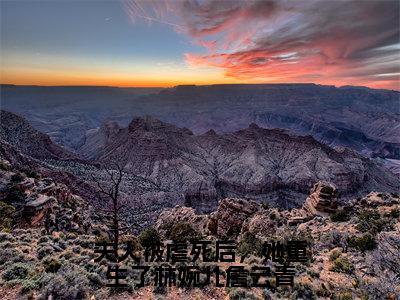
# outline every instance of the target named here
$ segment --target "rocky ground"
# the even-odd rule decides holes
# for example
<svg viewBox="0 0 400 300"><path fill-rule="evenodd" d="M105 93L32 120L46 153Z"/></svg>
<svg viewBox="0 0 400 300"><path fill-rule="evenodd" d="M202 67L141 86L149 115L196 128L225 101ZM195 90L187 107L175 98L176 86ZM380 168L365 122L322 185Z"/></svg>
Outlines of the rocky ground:
<svg viewBox="0 0 400 300"><path fill-rule="evenodd" d="M294 263L296 272L294 287L282 287L266 289L256 288L248 289L233 287L216 288L213 284L204 288L154 288L152 273L146 276L147 287L138 288L133 278L128 280L128 287L123 290L113 290L106 287L107 261L95 262L94 241L107 239L107 230L98 216L84 200L70 192L65 185L26 170L16 169L4 159L1 163L1 183L0 284L1 299L400 299L400 199L398 194L372 192L367 196L352 200L344 206L339 205L336 187L326 182L318 182L301 208L285 210L243 199L227 198L220 201L216 210L209 214L199 214L193 208L180 206L165 210L160 214L153 227L149 227L136 236L124 236L123 238L135 241L135 255L141 256L149 240L168 240L200 238L213 241L224 239L236 240L238 254L247 256L242 263L237 259L236 263L247 267L264 264L260 252L263 242L296 240L306 240L309 246L308 261L303 263ZM30 210L34 201L41 203L34 212ZM205 267L200 261L199 266Z"/></svg>
<svg viewBox="0 0 400 300"><path fill-rule="evenodd" d="M207 236L235 239L241 247L254 254L258 241L300 239L306 239L311 246L311 259L308 264L297 265L297 280L294 288L290 293L281 290L269 294L270 298L305 299L398 299L400 292L400 223L399 214L400 202L397 194L382 194L373 192L363 198L355 199L344 207L340 207L327 213L326 208L311 199L316 198L315 194L311 194L301 209L288 211L265 207L239 199L224 199L220 203L217 211L209 215L197 215L191 208L179 207L163 212L155 226L164 236L172 224L187 222ZM299 213L303 218L299 218Z"/></svg>

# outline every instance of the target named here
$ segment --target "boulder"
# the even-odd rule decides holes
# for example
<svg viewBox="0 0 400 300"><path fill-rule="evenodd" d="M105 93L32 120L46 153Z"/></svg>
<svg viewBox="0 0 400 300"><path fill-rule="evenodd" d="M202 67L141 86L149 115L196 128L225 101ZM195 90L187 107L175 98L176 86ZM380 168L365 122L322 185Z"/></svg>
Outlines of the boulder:
<svg viewBox="0 0 400 300"><path fill-rule="evenodd" d="M190 224L197 233L204 234L207 232L208 216L204 215L197 215L195 209L188 207L177 206L171 209L165 210L160 214L156 222L155 227L160 233L165 236L168 230L174 225L180 223L186 223Z"/></svg>
<svg viewBox="0 0 400 300"><path fill-rule="evenodd" d="M309 195L300 209L293 209L288 216L288 220L287 224L290 226L294 226L308 221L317 216L321 216L325 217L336 211L338 207L337 196L337 191L336 187L332 184L327 182L320 181L315 184L311 190Z"/></svg>
<svg viewBox="0 0 400 300"><path fill-rule="evenodd" d="M276 233L277 227L282 226L286 221L284 217L280 213L277 209L273 208L266 211L259 211L257 212L243 223L242 228L242 234L247 232L252 234L255 236L264 237L268 237L273 235Z"/></svg>
<svg viewBox="0 0 400 300"><path fill-rule="evenodd" d="M164 236L170 228L175 224L180 223L188 223L193 227L195 231L203 235L207 235L211 234L223 238L236 238L240 233L244 222L259 211L260 207L257 202L238 199L227 198L220 201L217 211L214 212L209 215L202 214L198 214L194 208L188 207L177 206L171 209L165 210L160 214L154 227Z"/></svg>
<svg viewBox="0 0 400 300"><path fill-rule="evenodd" d="M17 186L21 191L25 192L30 190L34 188L35 184L35 182L34 178L25 178L22 182L18 183Z"/></svg>
<svg viewBox="0 0 400 300"><path fill-rule="evenodd" d="M260 208L259 204L253 201L249 201L248 200L227 198L220 201L217 211L212 213L210 216L210 219L208 227L211 233L219 237L224 238L236 238L241 231L242 226L245 220L256 213Z"/></svg>
<svg viewBox="0 0 400 300"><path fill-rule="evenodd" d="M325 182L319 181L321 182L317 182L311 190L311 194L306 200L303 206L304 211L309 215L313 216L318 215L323 216L327 216L332 213L336 211L338 207L337 196L337 190L335 186L331 183Z"/></svg>
<svg viewBox="0 0 400 300"><path fill-rule="evenodd" d="M44 217L47 211L51 210L52 206L56 203L56 199L53 197L41 194L32 195L24 206L23 210L23 214L25 218L30 224L30 225L34 225L40 222Z"/></svg>

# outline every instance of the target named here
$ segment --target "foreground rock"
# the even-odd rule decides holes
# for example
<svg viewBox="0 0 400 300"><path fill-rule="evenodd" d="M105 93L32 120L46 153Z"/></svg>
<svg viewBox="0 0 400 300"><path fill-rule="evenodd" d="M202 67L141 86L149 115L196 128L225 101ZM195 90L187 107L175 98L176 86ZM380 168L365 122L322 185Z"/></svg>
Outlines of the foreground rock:
<svg viewBox="0 0 400 300"><path fill-rule="evenodd" d="M259 208L259 204L253 202L240 199L224 199L219 202L218 208L216 212L210 214L210 219L208 228L212 234L221 238L229 238L236 237L240 232L244 221L256 213Z"/></svg>
<svg viewBox="0 0 400 300"><path fill-rule="evenodd" d="M311 191L310 195L306 200L302 208L311 216L319 215L320 216L327 216L332 213L336 211L338 207L337 196L337 190L335 186L326 182L319 182L314 185Z"/></svg>
<svg viewBox="0 0 400 300"><path fill-rule="evenodd" d="M296 288L289 292L271 291L268 299L367 299L395 299L400 293L400 279L398 275L400 264L400 197L397 193L390 194L373 192L365 197L351 200L345 207L337 207L337 189L327 182L317 182L302 208L289 211L270 208L242 199L225 199L219 202L217 210L208 215L198 215L192 208L176 207L161 214L156 226L167 221L184 222L191 225L204 235L208 235L208 239L219 239L227 237L236 241L242 251L249 255L249 261L259 261L253 255L258 255L262 242L298 240L306 240L313 259L311 263L297 266ZM302 221L292 224L294 214Z"/></svg>
<svg viewBox="0 0 400 300"><path fill-rule="evenodd" d="M321 208L316 201L313 207L317 212L301 223L289 226L289 222L294 212L270 207L243 199L227 198L220 201L217 209L210 214L199 214L194 208L178 206L163 211L155 224L156 229L146 230L137 238L125 234L121 238L135 241L135 254L142 256L141 265L148 265L144 260L144 242L157 238L165 239L171 232L171 228L181 228L168 237L188 238L183 234L194 233L211 242L227 238L237 241L237 263L244 257L242 264L247 270L256 265L264 265L260 252L264 242L298 240L307 240L310 259L307 263L295 263L295 279L293 288L257 289L219 288L212 284L204 288L191 288L167 287L161 290L165 299L237 299L241 297L245 299L367 299L395 299L400 292L400 281L398 275L400 260L400 197L396 194L372 192L365 197L351 200L344 209L340 207L329 215L317 213L332 206L325 203ZM18 299L27 296L32 299L115 299L129 299L160 298L160 289L154 287L154 273L148 272L145 278L149 285L141 288L128 279L128 289L110 295L107 277L107 264L93 262L98 255L93 251L93 243L100 238L104 240L98 231L90 230L85 234L80 225L88 212L91 218L94 213L79 205L79 199L67 192L64 187L55 181L34 178L34 187L28 177L22 181L26 194L31 193L36 189L47 196L56 198L57 202L46 215L51 226L41 221L28 228L21 223L14 224L8 233L0 232L0 292L4 295L13 295L10 299ZM16 180L15 172L1 170L0 185L10 183L9 179ZM318 197L326 193L327 184L318 183L311 193ZM201 268L208 264L199 262ZM296 211L307 213L302 208Z"/></svg>
<svg viewBox="0 0 400 300"><path fill-rule="evenodd" d="M200 232L204 233L208 232L208 226L209 220L208 216L204 215L198 215L193 208L185 207L180 207L178 206L169 210L165 210L159 215L158 219L155 224L155 227L164 237L173 225L181 223L189 223L196 232Z"/></svg>
<svg viewBox="0 0 400 300"><path fill-rule="evenodd" d="M88 233L93 226L92 221L90 216L92 208L80 196L73 194L67 186L61 183L56 182L51 178L46 177L42 179L41 175L31 170L24 170L28 175L20 171L7 161L3 160L0 162L3 167L0 171L1 182L0 187L0 201L5 205L15 208L17 212L13 219L14 226L23 228L44 227L47 232L60 231L72 231L82 233ZM9 216L3 216L4 219Z"/></svg>

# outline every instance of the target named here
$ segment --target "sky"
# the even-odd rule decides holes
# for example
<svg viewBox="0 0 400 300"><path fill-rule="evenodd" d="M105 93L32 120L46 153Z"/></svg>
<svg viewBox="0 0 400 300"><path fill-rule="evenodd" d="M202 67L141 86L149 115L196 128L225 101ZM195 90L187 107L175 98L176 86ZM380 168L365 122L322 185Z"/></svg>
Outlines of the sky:
<svg viewBox="0 0 400 300"><path fill-rule="evenodd" d="M199 0L181 0L165 1L161 0L69 1L54 0L50 1L1 0L0 57L0 83L39 85L97 85L120 86L174 86L180 84L260 83L311 82L338 86L353 85L400 90L400 48L399 1L289 0L263 1Z"/></svg>

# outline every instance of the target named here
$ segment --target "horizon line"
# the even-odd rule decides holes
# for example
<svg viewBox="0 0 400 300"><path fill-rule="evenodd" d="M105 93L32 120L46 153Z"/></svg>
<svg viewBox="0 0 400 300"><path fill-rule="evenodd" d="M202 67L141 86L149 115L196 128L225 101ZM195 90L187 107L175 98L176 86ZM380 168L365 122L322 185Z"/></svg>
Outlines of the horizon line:
<svg viewBox="0 0 400 300"><path fill-rule="evenodd" d="M330 87L341 88L346 87L365 88L375 90L382 90L400 92L400 88L399 90L394 89L376 88L366 86L348 85L342 85L340 86L332 84L322 84L310 82L305 83L303 82L286 82L284 83L227 83L205 84L181 84L169 86L123 86L101 85L49 85L27 84L1 83L0 82L0 86L6 86L29 87L99 87L108 88L131 89L169 89L176 88L182 86L196 86L200 87L205 86L229 86L237 85L235 86L244 85L252 86L261 85L310 85Z"/></svg>

